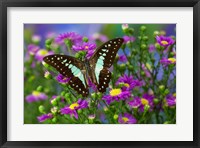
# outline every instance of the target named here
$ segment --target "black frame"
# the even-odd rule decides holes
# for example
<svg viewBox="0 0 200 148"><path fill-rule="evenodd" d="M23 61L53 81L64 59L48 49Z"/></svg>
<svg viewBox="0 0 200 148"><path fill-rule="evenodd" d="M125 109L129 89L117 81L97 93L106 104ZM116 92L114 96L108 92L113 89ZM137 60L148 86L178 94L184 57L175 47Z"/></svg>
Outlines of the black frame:
<svg viewBox="0 0 200 148"><path fill-rule="evenodd" d="M0 64L0 122L0 146L5 148L12 147L16 148L27 147L42 147L46 146L57 147L142 147L182 147L186 148L193 147L200 147L200 108L199 93L199 87L200 81L199 77L200 73L200 57L200 51L199 53L200 47L200 29L200 0L95 0L97 1L91 0L0 0ZM29 142L21 141L7 141L7 7L193 7L193 58L193 94L194 98L193 103L194 108L193 111L193 141L162 141L158 142L154 141L150 142L141 142L137 141L133 142L120 142L122 141L114 142L110 141L106 142L91 142L87 141L83 142L63 142L65 141L59 142L52 141L47 142L43 141L40 142L36 141L27 141Z"/></svg>

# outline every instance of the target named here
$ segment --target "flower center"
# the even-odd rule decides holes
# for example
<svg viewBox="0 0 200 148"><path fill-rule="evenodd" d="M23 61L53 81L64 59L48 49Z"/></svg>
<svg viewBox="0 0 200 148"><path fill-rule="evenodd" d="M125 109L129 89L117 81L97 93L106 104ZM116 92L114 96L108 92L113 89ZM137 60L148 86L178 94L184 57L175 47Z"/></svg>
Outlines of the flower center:
<svg viewBox="0 0 200 148"><path fill-rule="evenodd" d="M87 46L85 46L85 49L89 49L89 47Z"/></svg>
<svg viewBox="0 0 200 148"><path fill-rule="evenodd" d="M79 104L78 103L74 103L70 105L69 108L73 110L74 110L75 107L79 107Z"/></svg>
<svg viewBox="0 0 200 148"><path fill-rule="evenodd" d="M33 91L32 95L33 94L35 96L39 96L40 94L41 93L37 91Z"/></svg>
<svg viewBox="0 0 200 148"><path fill-rule="evenodd" d="M129 88L131 86L127 83L124 83L124 86Z"/></svg>
<svg viewBox="0 0 200 148"><path fill-rule="evenodd" d="M112 96L116 96L120 94L121 94L121 89L112 89L110 92L111 97Z"/></svg>
<svg viewBox="0 0 200 148"><path fill-rule="evenodd" d="M176 59L174 58L169 58L167 59L173 63L177 62L176 61Z"/></svg>
<svg viewBox="0 0 200 148"><path fill-rule="evenodd" d="M39 55L44 56L48 53L48 51L43 49L44 50L40 50L39 53Z"/></svg>
<svg viewBox="0 0 200 148"><path fill-rule="evenodd" d="M126 117L122 117L122 119L125 123L129 121L130 120Z"/></svg>
<svg viewBox="0 0 200 148"><path fill-rule="evenodd" d="M149 103L149 101L144 98L143 99L142 97L141 102L143 105L148 105Z"/></svg>
<svg viewBox="0 0 200 148"><path fill-rule="evenodd" d="M161 41L162 44L165 45L170 44L166 41L165 40Z"/></svg>

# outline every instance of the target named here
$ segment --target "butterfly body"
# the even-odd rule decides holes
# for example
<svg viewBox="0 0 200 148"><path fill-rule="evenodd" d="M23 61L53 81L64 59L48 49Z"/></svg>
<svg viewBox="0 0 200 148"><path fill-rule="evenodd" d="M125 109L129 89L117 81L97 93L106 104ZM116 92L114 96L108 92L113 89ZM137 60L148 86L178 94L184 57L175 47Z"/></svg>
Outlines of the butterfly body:
<svg viewBox="0 0 200 148"><path fill-rule="evenodd" d="M113 63L116 55L123 42L123 38L117 38L109 41L108 41L99 47L98 47L93 55L89 60L85 58L85 61L81 61L73 57L66 55L62 55L56 54L47 56L43 59L46 63L55 68L60 73L64 76L70 78L69 82L68 82L70 86L80 94L85 97L89 94L89 87L88 89L89 84L88 79L90 79L92 83L96 85L99 92L105 92L107 88L111 78L111 73L109 70Z"/></svg>

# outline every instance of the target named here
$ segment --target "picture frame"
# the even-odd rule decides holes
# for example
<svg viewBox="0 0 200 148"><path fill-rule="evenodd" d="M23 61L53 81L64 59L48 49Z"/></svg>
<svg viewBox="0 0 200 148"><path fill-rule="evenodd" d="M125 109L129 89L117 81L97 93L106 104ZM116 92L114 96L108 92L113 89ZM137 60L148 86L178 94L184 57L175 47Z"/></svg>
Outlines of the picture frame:
<svg viewBox="0 0 200 148"><path fill-rule="evenodd" d="M199 77L200 71L200 51L199 53L200 47L199 39L200 37L200 0L165 0L161 1L157 0L127 0L123 1L119 0L116 1L110 0L105 1L103 0L94 1L90 0L58 0L60 1L52 0L31 0L27 1L21 0L3 0L0 4L0 18L1 22L0 31L0 70L0 77L1 81L0 90L0 103L1 107L0 114L1 117L0 122L0 133L1 141L0 145L2 148L7 147L7 148L12 147L45 147L49 146L54 147L183 147L187 148L194 147L200 147L200 116L199 87L200 81ZM7 107L8 87L7 89L8 72L7 74L8 67L8 63L6 62L10 59L7 58L8 54L7 49L7 8L10 7L193 7L193 89L193 126L193 141L114 141L51 141L7 141L7 110L10 110Z"/></svg>

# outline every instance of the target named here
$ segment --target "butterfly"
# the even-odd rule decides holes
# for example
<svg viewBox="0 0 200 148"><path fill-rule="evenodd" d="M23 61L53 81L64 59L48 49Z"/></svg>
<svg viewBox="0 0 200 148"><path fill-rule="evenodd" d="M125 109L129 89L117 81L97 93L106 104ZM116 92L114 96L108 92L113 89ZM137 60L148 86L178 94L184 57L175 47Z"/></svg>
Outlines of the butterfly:
<svg viewBox="0 0 200 148"><path fill-rule="evenodd" d="M104 93L106 90L110 81L111 77L111 73L108 69L112 66L117 53L124 41L123 38L116 38L106 42L97 48L94 53L93 56L88 59L86 59L82 61L74 57L66 55L55 54L53 55L49 55L43 58L43 61L54 68L61 74L71 79L69 81L68 83L77 93L82 95L83 97L87 97L89 93L89 84L88 80L90 79L92 83L96 85L98 91Z"/></svg>

